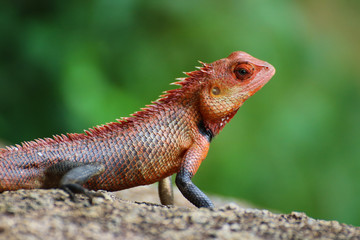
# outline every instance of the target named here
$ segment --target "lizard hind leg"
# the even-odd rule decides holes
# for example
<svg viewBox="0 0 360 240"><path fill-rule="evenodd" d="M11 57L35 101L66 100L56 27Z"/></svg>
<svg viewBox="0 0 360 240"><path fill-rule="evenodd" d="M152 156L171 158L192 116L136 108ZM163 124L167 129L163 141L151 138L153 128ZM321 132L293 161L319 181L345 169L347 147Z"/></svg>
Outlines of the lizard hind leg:
<svg viewBox="0 0 360 240"><path fill-rule="evenodd" d="M46 178L44 188L58 187L62 189L69 194L71 200L76 201L75 193L79 193L83 194L88 197L90 203L92 203L93 197L103 197L102 193L95 193L91 192L87 189L81 186L93 177L105 172L105 168L102 164L86 163L67 161L60 161L47 169L45 174Z"/></svg>
<svg viewBox="0 0 360 240"><path fill-rule="evenodd" d="M81 186L93 177L102 173L106 170L103 165L95 164L87 164L80 166L76 167L70 170L61 178L60 183L60 188L67 192L72 200L76 202L75 193L83 194L88 197L89 201L92 204L93 197L105 197L101 193L97 193L91 192L87 189Z"/></svg>

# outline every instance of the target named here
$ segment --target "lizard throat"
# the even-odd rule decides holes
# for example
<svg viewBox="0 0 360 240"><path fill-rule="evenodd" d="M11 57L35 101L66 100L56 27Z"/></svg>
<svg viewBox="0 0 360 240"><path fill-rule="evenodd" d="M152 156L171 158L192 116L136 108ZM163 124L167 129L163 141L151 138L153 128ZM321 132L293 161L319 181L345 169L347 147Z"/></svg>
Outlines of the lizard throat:
<svg viewBox="0 0 360 240"><path fill-rule="evenodd" d="M234 116L237 113L238 109L220 119L218 119L214 121L203 121L204 127L206 130L207 131L211 132L213 137L214 136L217 135L225 126Z"/></svg>

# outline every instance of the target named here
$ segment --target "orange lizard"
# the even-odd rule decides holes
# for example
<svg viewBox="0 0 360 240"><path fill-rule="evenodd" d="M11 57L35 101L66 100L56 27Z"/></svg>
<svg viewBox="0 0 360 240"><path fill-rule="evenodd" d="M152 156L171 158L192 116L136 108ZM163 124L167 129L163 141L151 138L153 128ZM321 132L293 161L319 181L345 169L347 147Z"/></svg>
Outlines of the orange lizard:
<svg viewBox="0 0 360 240"><path fill-rule="evenodd" d="M0 192L9 190L58 187L64 189L74 200L74 193L83 193L91 199L96 194L88 191L101 189L111 191L115 191L142 185L151 184L160 181L160 197L164 202L171 203L168 177L176 173L176 184L184 196L197 207L213 207L212 202L191 180L208 153L209 145L211 141L232 118L244 102L267 83L275 73L274 67L268 63L257 59L244 52L234 52L227 57L209 64L203 63L199 70L187 73L187 77L181 79L174 84L181 87L166 92L160 99L130 117L87 130L83 133L74 133L57 135L52 138L39 139L0 149Z"/></svg>

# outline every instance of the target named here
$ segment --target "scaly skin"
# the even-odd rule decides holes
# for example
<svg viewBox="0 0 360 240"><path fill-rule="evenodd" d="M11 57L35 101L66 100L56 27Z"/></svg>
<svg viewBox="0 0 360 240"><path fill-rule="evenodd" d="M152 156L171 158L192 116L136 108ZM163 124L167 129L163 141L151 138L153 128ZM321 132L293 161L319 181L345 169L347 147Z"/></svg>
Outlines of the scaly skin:
<svg viewBox="0 0 360 240"><path fill-rule="evenodd" d="M216 135L235 114L246 99L250 97L271 79L276 70L270 65L243 52L234 52L225 59L221 59L210 64L202 63L202 67L197 71L186 73L188 77L176 82L181 88L168 91L150 106L136 113L131 117L122 119L112 123L86 130L84 134L70 134L41 139L5 148L0 150L0 192L8 190L61 187L71 195L75 192L88 193L86 189L115 191L142 185L151 184L177 173L176 183L183 195L197 207L214 207L211 202L191 181L192 176L196 173L201 163L206 157L212 137Z"/></svg>

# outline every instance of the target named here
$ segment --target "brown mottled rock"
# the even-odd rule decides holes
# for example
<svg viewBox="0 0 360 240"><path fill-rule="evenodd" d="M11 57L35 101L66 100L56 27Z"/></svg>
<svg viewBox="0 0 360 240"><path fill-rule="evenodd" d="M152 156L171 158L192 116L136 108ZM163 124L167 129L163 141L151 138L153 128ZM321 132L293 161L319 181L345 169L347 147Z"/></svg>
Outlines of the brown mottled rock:
<svg viewBox="0 0 360 240"><path fill-rule="evenodd" d="M360 228L338 223L337 221L330 221L316 220L308 217L303 213L275 214L266 210L244 209L235 204L230 204L214 209L199 209L183 207L170 207L147 203L137 203L121 200L115 194L104 192L105 198L96 198L92 206L83 196L78 196L79 202L72 202L62 190L23 190L0 193L0 239L7 239L360 239Z"/></svg>
<svg viewBox="0 0 360 240"><path fill-rule="evenodd" d="M160 200L158 194L157 184L153 184L151 185L141 186L133 188L127 189L121 191L115 192L116 196L122 199L127 200L139 202L149 202L153 203L160 204ZM255 208L256 206L245 201L234 198L228 198L212 195L209 195L215 206L222 206L231 203L235 203L241 207L246 208ZM177 187L174 187L174 201L176 206L193 208L197 208L189 202L180 192Z"/></svg>

